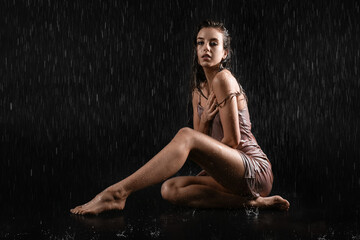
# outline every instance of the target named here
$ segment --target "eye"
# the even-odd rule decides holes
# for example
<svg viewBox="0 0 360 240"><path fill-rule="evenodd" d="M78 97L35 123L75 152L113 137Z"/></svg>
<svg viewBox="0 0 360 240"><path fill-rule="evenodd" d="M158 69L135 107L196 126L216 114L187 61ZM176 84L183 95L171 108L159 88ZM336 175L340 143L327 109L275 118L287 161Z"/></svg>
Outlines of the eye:
<svg viewBox="0 0 360 240"><path fill-rule="evenodd" d="M211 42L210 44L211 46L215 46L219 44L216 42Z"/></svg>
<svg viewBox="0 0 360 240"><path fill-rule="evenodd" d="M197 45L203 45L205 43L203 41L199 41L198 40Z"/></svg>

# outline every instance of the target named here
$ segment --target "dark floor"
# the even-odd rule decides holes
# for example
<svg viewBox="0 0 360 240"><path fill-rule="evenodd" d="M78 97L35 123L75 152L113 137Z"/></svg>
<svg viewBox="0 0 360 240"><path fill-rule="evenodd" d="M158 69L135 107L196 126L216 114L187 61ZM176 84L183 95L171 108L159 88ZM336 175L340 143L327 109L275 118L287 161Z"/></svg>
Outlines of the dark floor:
<svg viewBox="0 0 360 240"><path fill-rule="evenodd" d="M346 204L341 205L329 203L314 207L310 207L311 204L296 197L286 196L292 204L289 212L282 212L271 210L261 210L256 213L256 209L224 210L201 210L174 206L160 199L159 186L155 186L136 193L129 197L126 208L123 212L116 212L95 216L82 217L70 214L69 209L74 203L67 202L63 203L53 202L39 206L31 203L27 206L16 206L10 203L10 207L5 207L1 218L0 233L0 239L146 239L345 239L356 240L360 239L359 206L350 206ZM79 204L83 200L77 199L74 204Z"/></svg>

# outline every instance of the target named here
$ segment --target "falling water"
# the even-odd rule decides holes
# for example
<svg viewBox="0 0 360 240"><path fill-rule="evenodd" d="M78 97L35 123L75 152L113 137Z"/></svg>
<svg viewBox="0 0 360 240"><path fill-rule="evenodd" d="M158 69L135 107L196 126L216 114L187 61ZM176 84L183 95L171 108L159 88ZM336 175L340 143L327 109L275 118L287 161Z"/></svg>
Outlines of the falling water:
<svg viewBox="0 0 360 240"><path fill-rule="evenodd" d="M62 212L71 205L86 200L109 185L128 175L146 162L167 144L180 128L188 125L191 114L191 107L188 115L189 84L191 73L193 32L200 21L207 18L224 21L232 37L233 57L232 71L247 93L253 132L259 144L271 161L274 174L274 182L271 194L280 194L292 199L296 203L317 205L346 214L341 208L358 206L353 194L359 191L360 181L359 163L360 155L359 113L358 109L360 84L359 75L360 49L359 3L355 1L215 1L89 1L28 1L6 0L1 3L0 12L2 24L0 31L1 50L0 59L0 158L1 202L12 220L16 211L24 212L35 211L34 216L56 209ZM200 168L189 161L178 175L195 175ZM259 210L244 208L247 216L258 216ZM159 228L154 227L145 234L157 236ZM351 232L353 236L358 239L357 232ZM9 229L7 222L2 229ZM0 237L7 235L0 230Z"/></svg>

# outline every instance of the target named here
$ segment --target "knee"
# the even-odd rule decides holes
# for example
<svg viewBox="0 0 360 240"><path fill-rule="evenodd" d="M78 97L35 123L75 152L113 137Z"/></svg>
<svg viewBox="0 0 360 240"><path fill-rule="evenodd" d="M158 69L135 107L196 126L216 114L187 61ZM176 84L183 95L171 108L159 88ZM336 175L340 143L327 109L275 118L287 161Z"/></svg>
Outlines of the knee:
<svg viewBox="0 0 360 240"><path fill-rule="evenodd" d="M175 139L181 139L183 141L189 139L190 139L194 132L194 130L190 128L186 127L182 128L177 132L177 133L175 137Z"/></svg>
<svg viewBox="0 0 360 240"><path fill-rule="evenodd" d="M172 203L176 203L178 200L179 192L179 188L177 187L175 182L170 179L166 181L162 184L161 190L161 194L163 199L168 201Z"/></svg>

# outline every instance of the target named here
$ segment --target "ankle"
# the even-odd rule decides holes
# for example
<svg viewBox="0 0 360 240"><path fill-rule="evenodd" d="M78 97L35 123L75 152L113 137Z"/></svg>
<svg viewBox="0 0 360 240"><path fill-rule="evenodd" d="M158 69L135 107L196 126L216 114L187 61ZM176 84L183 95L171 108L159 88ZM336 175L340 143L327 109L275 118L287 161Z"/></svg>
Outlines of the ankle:
<svg viewBox="0 0 360 240"><path fill-rule="evenodd" d="M120 186L115 185L111 185L113 186L110 186L103 191L107 191L112 192L118 197L125 198L127 198L130 194L131 193L124 188Z"/></svg>
<svg viewBox="0 0 360 240"><path fill-rule="evenodd" d="M256 198L255 198L251 200L248 201L246 205L250 207L259 207L263 205L264 205L264 199L262 197L258 197Z"/></svg>

